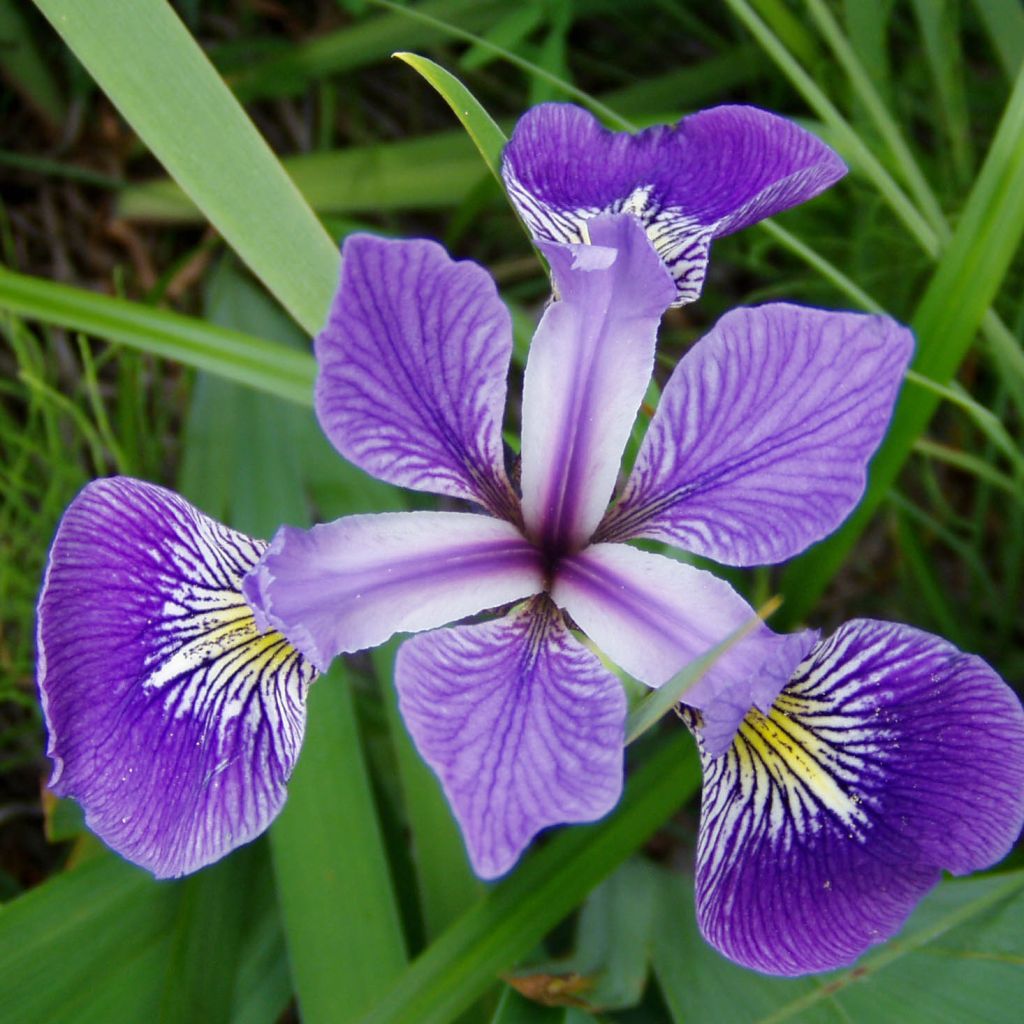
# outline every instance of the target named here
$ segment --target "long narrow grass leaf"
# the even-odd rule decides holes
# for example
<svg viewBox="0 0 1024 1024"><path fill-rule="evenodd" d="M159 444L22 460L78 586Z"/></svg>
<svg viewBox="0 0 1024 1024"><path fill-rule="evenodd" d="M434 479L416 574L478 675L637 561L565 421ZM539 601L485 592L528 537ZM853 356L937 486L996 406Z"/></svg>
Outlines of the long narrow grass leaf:
<svg viewBox="0 0 1024 1024"><path fill-rule="evenodd" d="M285 157L281 163L308 203L320 213L355 214L407 209L449 208L458 204L478 185L483 173L477 156L463 132L455 131L392 142ZM194 223L204 219L200 207L174 182L165 178L126 186L118 197L118 214L129 219L157 222Z"/></svg>
<svg viewBox="0 0 1024 1024"><path fill-rule="evenodd" d="M16 315L60 326L188 365L302 405L311 406L315 364L312 356L238 331L212 325L206 321L0 268L0 308Z"/></svg>
<svg viewBox="0 0 1024 1024"><path fill-rule="evenodd" d="M500 168L502 151L507 139L503 131L471 93L455 76L431 60L408 52L398 52L393 55L410 66L429 82L448 104L459 119L491 172L500 184L502 183Z"/></svg>
<svg viewBox="0 0 1024 1024"><path fill-rule="evenodd" d="M169 5L161 0L37 0L39 8L154 154L228 242L309 334L319 329L335 288L339 258L334 245L242 108Z"/></svg>
<svg viewBox="0 0 1024 1024"><path fill-rule="evenodd" d="M83 991L87 991L115 973L121 987L163 986L164 964L157 964L158 974L144 978L123 975L120 958L127 949L139 950L169 934L178 902L180 886L171 883L157 884L145 874L113 855L100 854L7 904L0 913L0 990L3 994L3 1019L14 1024L30 1024L62 1018L72 1019Z"/></svg>
<svg viewBox="0 0 1024 1024"><path fill-rule="evenodd" d="M1013 82L1024 62L1024 9L1017 0L974 0L974 4L995 49L1007 78Z"/></svg>

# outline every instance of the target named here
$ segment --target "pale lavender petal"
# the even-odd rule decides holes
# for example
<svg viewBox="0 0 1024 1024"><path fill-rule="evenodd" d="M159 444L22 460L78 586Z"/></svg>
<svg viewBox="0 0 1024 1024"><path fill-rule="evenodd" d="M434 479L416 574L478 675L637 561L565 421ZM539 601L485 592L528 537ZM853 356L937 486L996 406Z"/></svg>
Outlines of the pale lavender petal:
<svg viewBox="0 0 1024 1024"><path fill-rule="evenodd" d="M710 241L812 198L844 176L847 168L831 149L794 123L752 106L721 106L686 117L676 125L652 127L635 135L608 132L590 113L570 104L538 105L521 118L505 151L502 172L510 196L535 238L571 242L583 240L585 222L602 213L628 212L640 219L675 279L678 291L677 305L695 300L701 291Z"/></svg>
<svg viewBox="0 0 1024 1024"><path fill-rule="evenodd" d="M641 229L630 217L598 218L591 223L591 246L542 245L552 267L559 297L546 311L531 346L524 381L522 424L522 507L528 532L540 544L556 552L584 545L600 521L615 485L621 456L651 376L658 323L672 296L672 284Z"/></svg>
<svg viewBox="0 0 1024 1024"><path fill-rule="evenodd" d="M325 433L342 455L371 474L392 484L472 500L507 518L515 518L516 503L505 473L501 430L512 341L510 318L487 271L472 262L454 262L439 244L425 240L396 241L355 234L345 241L340 283L326 325L315 342L319 371L316 389L316 411Z"/></svg>
<svg viewBox="0 0 1024 1024"><path fill-rule="evenodd" d="M560 563L550 595L610 659L648 686L657 687L755 617L753 609L725 582L705 571L663 556L637 550L624 544L595 544ZM727 748L740 721L751 706L768 708L812 643L811 636L781 637L762 624L717 660L684 698L688 704L708 711L714 717L715 729L705 740L716 752Z"/></svg>
<svg viewBox="0 0 1024 1024"><path fill-rule="evenodd" d="M38 681L54 767L50 788L83 804L88 826L116 851L163 878L192 872L260 834L280 810L304 732L306 694L316 670L276 632L260 632L240 592L241 577L258 559L264 545L211 520L171 491L125 477L88 484L66 511L53 544L38 608Z"/></svg>
<svg viewBox="0 0 1024 1024"><path fill-rule="evenodd" d="M731 311L684 357L669 380L622 497L597 532L602 540L642 536L671 543L725 564L750 565L784 561L835 530L864 492L867 463L883 437L914 344L911 332L887 317L819 310L783 304Z"/></svg>
<svg viewBox="0 0 1024 1024"><path fill-rule="evenodd" d="M698 917L706 938L729 958L760 971L788 975L839 968L897 932L918 900L948 871L961 874L987 867L1007 855L1024 823L1024 713L1017 697L982 659L962 653L942 639L902 625L861 620L848 623L814 649L781 694L769 717L751 712L727 755L704 759L705 779L697 871Z"/></svg>
<svg viewBox="0 0 1024 1024"><path fill-rule="evenodd" d="M258 566L245 578L243 588L260 621L279 630L322 671L336 655L376 646L397 632L426 630L542 591L545 583L540 556L511 523L479 514L443 512L409 512L351 516L305 530L284 526L278 531Z"/></svg>
<svg viewBox="0 0 1024 1024"><path fill-rule="evenodd" d="M409 639L400 649L395 669L402 715L421 755L438 775L461 829L474 870L483 878L493 878L508 871L537 832L550 825L592 821L609 812L618 800L622 788L625 697L619 681L571 635L547 598L538 598L496 621L435 631Z"/></svg>

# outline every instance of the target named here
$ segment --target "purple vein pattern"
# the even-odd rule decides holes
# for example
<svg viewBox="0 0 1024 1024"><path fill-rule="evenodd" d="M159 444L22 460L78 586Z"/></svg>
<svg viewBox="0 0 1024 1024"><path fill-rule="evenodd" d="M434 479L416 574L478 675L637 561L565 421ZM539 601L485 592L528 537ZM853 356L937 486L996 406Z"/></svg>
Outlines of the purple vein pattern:
<svg viewBox="0 0 1024 1024"><path fill-rule="evenodd" d="M515 504L503 467L501 429L512 340L510 316L498 297L491 275L475 263L451 261L436 243L424 240L406 241L398 247L383 239L362 235L345 240L339 292L347 301L335 304L316 344L319 372L316 388L316 413L325 432L344 457L378 478L397 485L472 500L502 516ZM417 301L399 304L387 301L387 296L407 294L414 287ZM352 248L359 250L357 258L347 258Z"/></svg>
<svg viewBox="0 0 1024 1024"><path fill-rule="evenodd" d="M38 611L38 678L54 767L50 788L83 803L88 825L114 849L162 877L192 872L261 833L281 808L304 731L306 693L317 672L279 633L259 631L239 589L242 576L256 563L265 545L214 522L172 492L124 477L90 483L68 508L54 542Z"/></svg>
<svg viewBox="0 0 1024 1024"><path fill-rule="evenodd" d="M677 285L676 306L694 301L701 292L711 241L815 197L845 174L846 167L833 151L794 123L752 106L720 106L688 116L675 125L658 125L635 134L608 132L589 112L569 104L550 103L534 107L520 119L505 151L502 172L508 193L535 238L563 242L586 241L591 219L604 213L629 213L639 220Z"/></svg>
<svg viewBox="0 0 1024 1024"><path fill-rule="evenodd" d="M884 436L901 378L914 348L911 332L885 317L863 317L780 304L729 312L681 361L668 382L621 499L600 528L600 537L642 536L671 543L724 564L753 565L782 562L833 531L864 492L867 458Z"/></svg>
<svg viewBox="0 0 1024 1024"><path fill-rule="evenodd" d="M397 674L401 710L425 759L440 777L464 833L477 837L470 850L475 870L486 878L503 873L533 836L547 825L595 819L618 800L622 785L622 725L626 709L623 689L612 673L565 628L557 611L545 598L539 598L500 620L430 632L410 639L400 649Z"/></svg>
<svg viewBox="0 0 1024 1024"><path fill-rule="evenodd" d="M992 865L1007 854L1024 824L1024 712L1017 697L982 659L964 654L943 639L897 624L855 619L814 648L797 670L768 715L750 711L725 756L703 756L705 777L697 866L697 901L700 926L711 943L740 964L773 974L793 975L847 966L868 947L895 935L918 900L939 881L943 869L960 875ZM699 716L687 715L700 735Z"/></svg>

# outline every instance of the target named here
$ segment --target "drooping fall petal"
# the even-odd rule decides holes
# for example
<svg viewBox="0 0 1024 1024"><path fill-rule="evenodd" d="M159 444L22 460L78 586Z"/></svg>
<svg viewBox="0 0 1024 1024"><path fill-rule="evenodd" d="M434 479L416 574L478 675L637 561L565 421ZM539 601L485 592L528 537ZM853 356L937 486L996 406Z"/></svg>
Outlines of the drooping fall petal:
<svg viewBox="0 0 1024 1024"><path fill-rule="evenodd" d="M960 875L989 866L1007 854L1024 824L1024 712L1017 697L986 663L935 636L898 624L856 619L811 650L767 716L753 711L743 722L731 748L722 757L703 756L705 776L697 869L698 920L708 941L737 962L768 973L792 975L846 966L869 947L895 935L919 899L938 882L944 869Z"/></svg>
<svg viewBox="0 0 1024 1024"><path fill-rule="evenodd" d="M215 522L170 491L129 478L113 478L90 483L67 508L54 541L38 608L38 680L54 767L50 788L83 804L88 826L118 852L162 877L192 872L260 834L280 810L304 733L306 693L316 670L276 632L260 631L240 591L241 579L259 557L265 545Z"/></svg>

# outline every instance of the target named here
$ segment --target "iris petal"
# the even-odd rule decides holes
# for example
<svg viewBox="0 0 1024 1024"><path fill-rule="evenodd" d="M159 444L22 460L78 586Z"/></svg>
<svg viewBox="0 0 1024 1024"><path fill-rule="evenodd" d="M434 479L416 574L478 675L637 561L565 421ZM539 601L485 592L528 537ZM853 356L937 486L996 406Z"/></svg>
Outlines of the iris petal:
<svg viewBox="0 0 1024 1024"><path fill-rule="evenodd" d="M373 475L392 484L475 501L503 518L517 519L516 502L505 474L501 430L512 341L511 321L489 274L475 263L453 261L439 244L425 240L391 240L354 234L345 241L340 284L327 323L315 342L319 373L316 388L316 409L323 430L343 456Z"/></svg>
<svg viewBox="0 0 1024 1024"><path fill-rule="evenodd" d="M560 298L546 310L531 347L524 379L522 447L522 508L528 532L539 543L559 551L583 546L601 520L615 485L622 453L651 376L658 323L673 294L671 282L639 226L629 216L598 218L591 223L591 246L545 245Z"/></svg>
<svg viewBox="0 0 1024 1024"><path fill-rule="evenodd" d="M705 776L697 871L698 917L706 938L732 960L762 971L786 976L846 966L871 945L890 938L945 869L959 875L988 866L1006 855L1024 824L1024 712L1017 697L985 663L937 637L900 625L857 619L812 650L768 714L749 713L729 751L718 759L703 755Z"/></svg>
<svg viewBox="0 0 1024 1024"><path fill-rule="evenodd" d="M521 118L506 149L502 171L509 194L535 238L576 243L585 239L585 222L603 213L630 213L640 220L676 282L676 305L691 302L700 295L711 241L814 197L845 174L846 167L831 149L792 122L750 106L721 106L686 117L676 125L652 127L635 135L608 132L590 113L569 104L547 103L533 108Z"/></svg>
<svg viewBox="0 0 1024 1024"><path fill-rule="evenodd" d="M317 672L279 633L260 631L240 591L241 578L259 558L264 545L211 520L171 491L125 477L88 484L66 511L53 545L38 609L38 678L54 767L50 788L83 804L88 826L115 850L161 877L192 872L261 833L280 810L304 732L306 693Z"/></svg>
<svg viewBox="0 0 1024 1024"><path fill-rule="evenodd" d="M611 810L621 795L625 698L621 685L596 657L574 639L547 598L537 598L502 619L480 625L461 626L419 635L405 642L397 655L396 678L402 714L420 753L438 775L459 824L475 871L487 879L507 872L534 835L546 826L595 820Z"/></svg>
<svg viewBox="0 0 1024 1024"><path fill-rule="evenodd" d="M667 384L622 496L597 533L602 539L617 540L640 536L671 543L724 564L743 565L774 563L790 558L835 529L863 494L868 461L883 437L914 344L909 331L887 317L828 311L777 303L730 312L683 358Z"/></svg>
<svg viewBox="0 0 1024 1024"><path fill-rule="evenodd" d="M306 530L282 526L259 564L242 585L257 614L257 621L278 629L317 666L324 670L336 655L374 647L397 632L426 630L542 591L544 583L540 555L509 522L477 514L441 512L409 512L350 516Z"/></svg>

